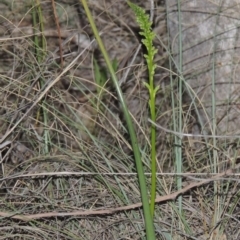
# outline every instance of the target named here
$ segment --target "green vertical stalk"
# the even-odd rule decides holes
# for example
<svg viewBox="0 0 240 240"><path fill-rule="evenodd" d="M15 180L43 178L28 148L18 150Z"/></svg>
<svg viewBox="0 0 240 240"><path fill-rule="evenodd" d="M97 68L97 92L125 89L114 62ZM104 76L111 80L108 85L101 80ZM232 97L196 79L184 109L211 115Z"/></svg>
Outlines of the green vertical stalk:
<svg viewBox="0 0 240 240"><path fill-rule="evenodd" d="M156 174L157 170L156 163L156 126L152 124L151 127L151 177L151 199L150 204L151 202L150 208L152 216L153 218L154 216L155 205L156 191ZM151 121L156 122L155 102L155 96L150 96L150 101L149 101L151 116ZM150 88L154 89L153 82L151 85L151 81L150 83ZM153 79L152 78L152 83L153 81Z"/></svg>
<svg viewBox="0 0 240 240"><path fill-rule="evenodd" d="M43 18L41 7L39 0L36 0L36 5L35 7L34 0L32 0L32 4L33 8L32 15L34 29L34 33L36 33L36 29L38 29L42 32L44 31L44 27ZM40 66L44 59L45 55L45 51L46 47L45 40L42 34L40 38L37 34L35 35L34 36L34 45L37 62L38 62ZM49 142L49 131L46 129L44 129L44 143L45 141L44 147L45 147L44 151L46 154L49 153L49 146L48 148ZM42 104L42 108L43 116L44 126L48 126L48 119L45 101L43 99ZM40 83L41 88L43 87L45 83L43 78L41 76Z"/></svg>
<svg viewBox="0 0 240 240"><path fill-rule="evenodd" d="M216 85L215 78L216 80L215 71L216 73L215 64L216 60L217 44L217 34L218 36L217 28L221 11L222 9L223 3L222 0L219 4L218 13L217 13L215 29L214 30L214 40L213 38L214 45L213 52L212 57L213 55L212 62L212 76L211 87L212 107L212 132L213 136L217 136L217 130L216 109ZM214 208L213 225L214 227L217 223L219 218L219 213L218 211L221 207L219 203L218 190L218 183L214 181ZM217 168L218 164L217 148L217 144L216 137L213 137L213 169L212 167L213 173L217 174L218 170Z"/></svg>
<svg viewBox="0 0 240 240"><path fill-rule="evenodd" d="M179 47L178 66L179 66L178 71L179 71L178 76L178 99L178 132L182 132L182 82L183 80L181 76L182 76L182 35L181 37L182 32L182 28L181 23L182 25L181 14L181 4L180 0L178 0L178 22L179 34L178 41ZM179 191L182 187L182 177L178 175L182 173L182 138L178 137L175 138L177 144L176 147L176 168L178 176L177 177L177 188ZM182 211L182 196L179 196L178 199L179 212L181 215Z"/></svg>
<svg viewBox="0 0 240 240"><path fill-rule="evenodd" d="M156 94L159 89L159 86L155 87L154 84L154 76L156 65L154 62L154 57L157 51L153 45L153 41L155 34L151 28L152 23L147 15L143 9L132 3L128 2L129 6L131 7L134 12L136 16L136 20L139 25L141 30L139 34L143 36L142 42L145 46L148 52L144 56L146 60L148 69L149 83L145 82L145 86L149 89L149 106L152 123L156 121L156 113L155 106ZM150 207L152 218L154 217L155 202L156 194L156 174L157 170L156 163L156 126L152 124L151 127L151 184L151 196Z"/></svg>
<svg viewBox="0 0 240 240"><path fill-rule="evenodd" d="M154 226L152 217L151 217L147 190L145 177L140 152L136 135L133 125L131 117L127 107L120 87L114 70L108 55L101 39L89 9L86 0L81 0L93 32L97 42L105 60L106 64L111 76L114 85L118 95L119 100L121 103L124 115L127 125L130 137L134 155L137 171L140 188L142 202L143 204L143 210L145 222L146 230L146 235L148 240L155 240Z"/></svg>

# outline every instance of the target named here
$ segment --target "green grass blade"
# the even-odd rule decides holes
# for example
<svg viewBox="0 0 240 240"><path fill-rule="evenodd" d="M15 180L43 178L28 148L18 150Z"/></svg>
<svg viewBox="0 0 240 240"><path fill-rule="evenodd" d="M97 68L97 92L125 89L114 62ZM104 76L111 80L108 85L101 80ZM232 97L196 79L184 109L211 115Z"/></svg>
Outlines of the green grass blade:
<svg viewBox="0 0 240 240"><path fill-rule="evenodd" d="M99 45L101 51L105 60L106 64L111 76L112 80L117 92L119 100L121 103L124 115L127 125L130 137L134 155L137 171L139 182L142 202L143 204L143 209L145 221L147 240L154 240L155 238L154 228L153 221L150 211L146 182L144 174L143 166L140 153L137 139L133 124L121 90L118 83L118 80L108 55L106 51L102 41L100 37L89 9L86 1L82 0L82 3L95 37Z"/></svg>

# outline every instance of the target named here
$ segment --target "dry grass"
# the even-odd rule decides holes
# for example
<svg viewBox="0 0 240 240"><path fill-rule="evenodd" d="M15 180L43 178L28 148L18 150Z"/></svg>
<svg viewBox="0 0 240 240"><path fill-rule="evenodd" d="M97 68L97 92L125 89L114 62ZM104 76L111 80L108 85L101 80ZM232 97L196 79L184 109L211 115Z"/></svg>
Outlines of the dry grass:
<svg viewBox="0 0 240 240"><path fill-rule="evenodd" d="M99 97L94 75L93 58L97 60L100 67L104 68L104 62L95 43L88 47L92 39L92 33L81 6L75 2L55 1L60 25L62 45L59 49L59 36L56 28L51 1L45 1L41 4L44 20L44 32L38 35L44 37L46 44L43 60L40 64L34 51L31 1L19 1L9 4L1 2L2 15L0 19L0 97L1 101L0 112L0 135L8 134L2 143L10 141L8 145L1 149L1 168L2 166L0 214L3 218L0 224L1 239L144 239L144 226L141 208L131 208L126 211L106 212L121 206L129 206L140 202L138 183L135 173L135 167L122 114L113 88L109 79L102 89L103 97ZM143 85L147 75L142 48L130 66L139 41L134 17L124 1L89 1L89 5L111 58L118 61L118 74L130 111L134 117L146 171L149 172L148 108L147 104L148 100L147 90ZM183 206L186 222L179 220L174 201L162 200L156 206L155 226L158 239L199 239L207 239L215 234L220 239L235 239L229 236L238 236L239 221L238 216L238 181L219 181L219 188L227 192L219 206L222 210L219 227L212 225L212 215L214 211L212 202L213 180L206 183L191 187L183 194ZM156 11L156 32L161 41L156 40L155 44L158 49L156 83L162 86L157 99L158 117L158 124L167 128L172 128L171 91L175 91L169 86L169 72L161 67L168 67L167 54L161 42L167 45L166 18L164 4L158 4ZM190 173L210 173L206 176L211 179L210 163L207 159L208 146L202 138L185 138L183 147L184 161L184 171ZM158 173L174 173L173 136L159 129L158 134ZM176 191L175 177L160 175L158 179L158 195L162 196L170 194ZM226 150L219 141L218 155L222 163L221 169L227 170L231 166L230 158L235 160L233 145L229 144ZM191 132L196 120L188 104L184 108L185 130ZM45 88L40 86L40 79L46 84L56 83L44 95L44 99L38 100ZM184 177L184 186L189 186L202 176ZM124 74L129 67L131 71L124 82ZM63 62L61 62L60 48L62 48ZM16 126L17 121L24 116L23 120ZM79 60L72 64L77 55ZM28 112L34 102L34 107Z"/></svg>

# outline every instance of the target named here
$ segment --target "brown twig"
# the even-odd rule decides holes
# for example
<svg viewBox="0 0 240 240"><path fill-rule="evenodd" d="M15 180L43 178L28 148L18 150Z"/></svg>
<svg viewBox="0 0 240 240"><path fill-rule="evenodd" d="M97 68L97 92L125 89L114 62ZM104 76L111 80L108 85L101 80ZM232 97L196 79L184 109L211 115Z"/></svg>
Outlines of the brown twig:
<svg viewBox="0 0 240 240"><path fill-rule="evenodd" d="M120 207L107 209L97 210L81 210L70 212L51 212L35 214L27 215L19 215L17 214L4 212L0 212L0 216L2 217L6 217L20 220L25 221L30 221L34 219L45 218L56 217L77 216L110 215L118 212L131 210L142 207L142 203L140 202L138 203ZM199 187L211 182L219 180L222 180L223 177L228 177L234 174L235 170L239 168L240 168L240 164L239 163L233 171L233 169L229 169L226 171L218 174L211 178L205 179L199 182L193 182L186 186L180 190L170 194L163 196L157 196L155 202L158 203L174 200L180 195L181 195L189 191L194 188Z"/></svg>

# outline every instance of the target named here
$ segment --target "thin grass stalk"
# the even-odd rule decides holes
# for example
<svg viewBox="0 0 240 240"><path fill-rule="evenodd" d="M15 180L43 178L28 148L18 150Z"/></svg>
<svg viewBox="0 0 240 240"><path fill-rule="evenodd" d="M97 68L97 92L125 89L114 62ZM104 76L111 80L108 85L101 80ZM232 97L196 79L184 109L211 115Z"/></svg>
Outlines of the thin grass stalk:
<svg viewBox="0 0 240 240"><path fill-rule="evenodd" d="M34 0L32 0L32 4L33 8L32 15L34 30L35 34L39 24L39 29L42 33L44 30L43 17L41 7L39 0L36 0L36 5L35 7ZM44 59L46 46L45 45L45 40L42 34L40 38L37 34L34 37L34 45L36 56L37 61L40 67ZM49 132L45 127L44 129L43 135L44 141L44 150L45 154L49 154L49 138L50 140ZM42 108L41 108L43 115L44 127L48 126L48 117L47 110L45 102L45 100L42 100ZM40 84L41 88L43 87L45 83L43 78L41 76L40 80ZM40 109L38 112L38 116L36 117L39 117L40 113Z"/></svg>
<svg viewBox="0 0 240 240"><path fill-rule="evenodd" d="M178 0L178 27L179 31L178 42L179 46L177 47L179 48L178 63L179 68L178 71L179 71L178 76L179 76L178 83L178 131L182 133L182 115L183 117L182 110L182 81L183 83L182 74L182 30L181 23L182 25L181 12L181 4L180 0ZM176 143L176 160L177 174L181 174L182 172L182 138L177 137L176 139L175 137ZM182 177L178 175L177 180L177 188L179 191L182 187ZM178 199L179 214L183 213L182 212L182 196L179 196Z"/></svg>
<svg viewBox="0 0 240 240"><path fill-rule="evenodd" d="M133 150L137 171L139 182L142 202L143 204L143 211L145 220L146 234L148 240L156 240L154 230L153 220L151 216L149 203L147 190L145 177L140 152L136 135L133 125L131 117L127 107L121 90L118 84L118 80L115 73L108 55L106 51L95 24L87 4L86 0L81 0L93 32L96 39L99 45L99 47L102 53L111 76L112 80L117 92L119 100L121 103L124 115L127 125L129 133L131 139L131 143Z"/></svg>
<svg viewBox="0 0 240 240"><path fill-rule="evenodd" d="M214 45L213 49L212 68L211 90L212 104L212 136L216 136L217 132L216 131L217 124L216 115L216 85L215 80L216 78L215 73L216 69L215 68L216 55L217 47L217 34L218 36L217 29L218 23L222 5L222 2L221 2L218 9L218 13L216 19L216 23L214 31L214 40L213 38ZM218 187L219 183L218 182L214 182L214 213L212 221L213 221L212 224L214 227L217 223L219 218L219 212L220 204L218 194ZM217 167L218 165L218 160L217 151L217 143L216 138L217 137L213 137L213 165L212 170L215 175L218 171Z"/></svg>
<svg viewBox="0 0 240 240"><path fill-rule="evenodd" d="M189 103L190 107L192 105L194 106L194 110L196 113L198 121L200 125L201 129L203 129L206 127L203 121L201 114L200 115L198 104L202 105L201 100L198 98L197 93L195 93L193 89L188 85L190 84L186 84L186 80L185 80L183 75L181 74L180 76L185 86L187 93L192 100L190 104ZM172 64L173 62L174 66L177 70L177 72L180 72L178 66L176 62L171 54L171 44L169 40L168 42L168 46L165 46L164 44L159 37L157 37L159 41L165 49L168 54L169 58L169 64L170 82L171 88L172 90L174 86L173 81L173 74L174 70L173 69ZM171 91L171 99L172 109L175 109L175 102L174 93L175 92ZM207 151L208 155L208 160L209 158L211 163L212 161L212 155L210 150L208 147ZM202 135L207 146L208 139L206 135L208 133L206 133ZM176 119L174 110L173 112L172 119ZM169 10L167 8L167 15L169 14ZM168 40L170 39L169 32L168 33ZM173 132L177 132L175 128ZM173 126L174 128L175 126L175 124L174 123ZM167 20L170 18L168 17L167 17ZM168 25L168 21L167 21L167 25Z"/></svg>
<svg viewBox="0 0 240 240"><path fill-rule="evenodd" d="M37 119L38 117L39 119L41 110L43 115L44 129L43 133L44 145L44 154L49 154L50 150L49 147L50 139L49 130L47 129L48 123L48 112L47 105L44 98L43 98L42 102L41 107L38 111ZM34 47L37 61L39 68L39 72L43 71L42 70L41 67L44 60L46 46L44 37L42 34L41 36L35 35L34 38ZM34 29L35 33L38 28L42 32L44 32L44 28L42 11L40 1L36 0L36 6L34 5L34 1L32 1L33 10L32 12L32 16ZM53 186L51 182L52 178L50 178L47 188L51 198L52 197L53 191ZM45 83L45 82L43 77L40 77L40 86L42 89Z"/></svg>

